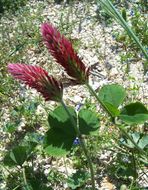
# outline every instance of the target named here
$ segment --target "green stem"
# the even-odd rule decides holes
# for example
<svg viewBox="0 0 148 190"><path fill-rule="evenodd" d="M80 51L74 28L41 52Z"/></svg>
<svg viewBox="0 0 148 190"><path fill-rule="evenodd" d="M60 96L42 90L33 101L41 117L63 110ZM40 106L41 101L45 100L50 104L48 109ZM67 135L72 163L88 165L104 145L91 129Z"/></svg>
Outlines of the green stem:
<svg viewBox="0 0 148 190"><path fill-rule="evenodd" d="M18 186L17 186L12 190L17 190L20 186L19 184Z"/></svg>
<svg viewBox="0 0 148 190"><path fill-rule="evenodd" d="M143 53L146 59L148 59L148 55L146 51L142 45L137 37L132 30L128 25L127 23L122 16L116 9L112 3L111 4L110 0L102 1L103 0L98 0L105 8L110 14L110 15L116 19L127 32L129 36L133 38L133 39L139 47Z"/></svg>
<svg viewBox="0 0 148 190"><path fill-rule="evenodd" d="M70 119L75 130L78 136L80 136L81 135L79 130L78 129L76 125L76 123L74 119L70 113L67 107L63 101L62 99L61 102L61 103L65 110Z"/></svg>
<svg viewBox="0 0 148 190"><path fill-rule="evenodd" d="M99 97L93 89L88 83L85 83L87 87L90 91L91 93L97 100L101 106L108 114L111 118L113 118L111 113L100 99Z"/></svg>
<svg viewBox="0 0 148 190"><path fill-rule="evenodd" d="M73 126L79 139L80 143L81 146L87 159L88 164L89 166L91 177L92 186L92 190L95 190L95 183L94 172L92 164L92 161L86 147L85 142L82 137L79 129L76 122L72 116L67 108L67 107L63 101L62 99L61 103L68 115L71 120Z"/></svg>
<svg viewBox="0 0 148 190"><path fill-rule="evenodd" d="M10 176L13 177L14 180L16 177L14 174L9 171L10 170L6 168L8 167L5 167L3 164L2 167L10 174L8 175L12 175Z"/></svg>
<svg viewBox="0 0 148 190"><path fill-rule="evenodd" d="M134 179L133 177L130 185L130 189L128 190L132 190L134 183Z"/></svg>
<svg viewBox="0 0 148 190"><path fill-rule="evenodd" d="M64 156L63 159L63 160L65 168L65 172L68 178L69 175L68 173L67 164Z"/></svg>
<svg viewBox="0 0 148 190"><path fill-rule="evenodd" d="M135 160L134 150L132 150L132 163L134 172L132 181L130 185L130 189L128 190L132 190L134 188L132 187L136 185L136 180L138 176L137 171L136 158Z"/></svg>
<svg viewBox="0 0 148 190"><path fill-rule="evenodd" d="M26 178L25 169L24 167L22 170L23 174L24 186L25 186L27 190L29 190Z"/></svg>
<svg viewBox="0 0 148 190"><path fill-rule="evenodd" d="M138 151L145 155L145 151L138 146L136 142L135 144L135 142L132 138L125 130L123 127L123 126L118 125L118 129L119 127L120 131L122 131L122 132L134 145L137 149L138 150L140 150Z"/></svg>
<svg viewBox="0 0 148 190"><path fill-rule="evenodd" d="M133 149L132 151L132 162L134 173L134 181L136 181L137 177L137 170L135 157Z"/></svg>

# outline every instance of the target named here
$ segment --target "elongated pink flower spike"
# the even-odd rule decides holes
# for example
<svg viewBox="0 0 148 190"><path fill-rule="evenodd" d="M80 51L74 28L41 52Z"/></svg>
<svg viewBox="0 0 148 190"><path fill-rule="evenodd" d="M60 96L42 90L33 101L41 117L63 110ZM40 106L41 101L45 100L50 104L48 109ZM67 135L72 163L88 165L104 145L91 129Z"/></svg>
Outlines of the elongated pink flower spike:
<svg viewBox="0 0 148 190"><path fill-rule="evenodd" d="M46 101L51 100L56 101L58 102L62 100L63 90L63 88L62 83L59 82L51 76L48 75L47 71L46 71L40 67L36 66L29 65L23 64L19 64L9 64L8 66L8 70L15 79L18 79L23 82L30 87L35 89L42 94Z"/></svg>
<svg viewBox="0 0 148 190"><path fill-rule="evenodd" d="M78 84L83 84L87 82L88 80L89 73L89 69L85 67L84 63L81 61L77 54L74 50L72 46L71 42L62 35L60 33L57 29L50 24L44 23L43 25L42 23L41 29L42 35L46 45L49 51L59 64L63 66L68 75L73 78L74 81Z"/></svg>

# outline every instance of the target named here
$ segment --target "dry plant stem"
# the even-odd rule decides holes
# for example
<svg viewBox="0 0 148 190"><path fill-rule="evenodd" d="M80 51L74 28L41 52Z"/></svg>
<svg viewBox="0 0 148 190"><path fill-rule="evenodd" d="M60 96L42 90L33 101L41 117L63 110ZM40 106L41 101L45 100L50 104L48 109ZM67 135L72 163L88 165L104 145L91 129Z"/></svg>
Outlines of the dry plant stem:
<svg viewBox="0 0 148 190"><path fill-rule="evenodd" d="M61 103L68 115L71 120L73 126L79 139L80 143L81 146L87 159L88 164L89 166L91 177L92 186L92 190L95 190L95 183L94 172L92 164L92 161L88 152L84 141L81 135L79 128L78 129L77 124L67 108L67 107L63 101L62 99Z"/></svg>

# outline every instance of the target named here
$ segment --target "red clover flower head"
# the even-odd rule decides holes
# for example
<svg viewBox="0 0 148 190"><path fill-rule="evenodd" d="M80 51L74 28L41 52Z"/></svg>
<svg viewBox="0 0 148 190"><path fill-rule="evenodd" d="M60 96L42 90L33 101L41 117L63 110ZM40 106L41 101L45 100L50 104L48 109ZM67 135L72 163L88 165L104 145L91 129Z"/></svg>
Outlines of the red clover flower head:
<svg viewBox="0 0 148 190"><path fill-rule="evenodd" d="M84 64L78 56L76 52L74 50L72 46L72 43L61 34L60 33L57 29L50 24L46 23L45 23L41 25L41 30L43 38L48 49L51 54L60 65L63 66L68 75L78 84L83 84L87 82L88 80L89 72L89 68L86 68Z"/></svg>
<svg viewBox="0 0 148 190"><path fill-rule="evenodd" d="M63 88L62 83L58 82L56 79L51 76L48 75L47 71L46 71L40 67L36 66L29 65L23 64L19 64L9 64L8 66L8 70L15 79L18 79L30 87L35 89L42 94L46 101L51 100L56 101L58 102L62 100L63 90Z"/></svg>

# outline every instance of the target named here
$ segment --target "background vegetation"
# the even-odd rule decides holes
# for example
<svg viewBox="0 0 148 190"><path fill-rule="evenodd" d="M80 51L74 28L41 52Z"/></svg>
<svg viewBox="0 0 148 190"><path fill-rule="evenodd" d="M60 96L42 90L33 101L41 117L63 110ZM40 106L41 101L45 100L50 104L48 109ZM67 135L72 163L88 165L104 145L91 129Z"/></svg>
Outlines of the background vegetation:
<svg viewBox="0 0 148 190"><path fill-rule="evenodd" d="M50 156L44 152L43 143L44 136L48 128L47 114L54 110L57 105L56 103L45 103L42 97L35 92L27 88L13 79L8 73L7 68L8 63L22 63L39 65L44 67L51 73L57 69L56 74L59 71L43 44L40 32L40 25L45 21L52 22L52 18L43 12L49 7L55 8L60 6L59 12L58 19L53 20L57 27L73 44L75 50L83 49L95 49L95 54L100 47L99 41L94 38L93 43L83 44L82 39L73 38L71 34L75 27L79 27L79 30L83 30L80 23L82 22L81 11L85 16L86 20L90 20L95 25L102 23L103 26L112 28L115 23L115 16L111 14L101 5L100 1L44 1L35 1L32 3L28 0L1 0L0 5L0 29L1 31L0 46L0 125L1 130L0 137L1 141L0 148L0 157L1 161L0 172L0 189L5 190L9 189L22 190L79 189L90 189L91 184L87 161L82 151L78 141L75 141L69 154L61 158ZM136 79L132 77L130 65L137 67L138 64L142 65L142 85L147 79L147 58L131 37L126 30L122 28L120 22L118 30L113 30L111 34L117 45L117 50L119 49L120 64L123 69L123 80L128 82L124 86L126 93L124 101L120 103L123 113L128 112L128 108L124 106L133 102L141 101L145 104L136 104L141 113L146 115L142 121L135 123L126 124L125 120L121 122L124 126L127 133L123 132L120 124L118 128L114 123L97 105L91 95L87 95L83 104L83 108L96 113L100 121L100 127L96 136L85 136L87 148L92 159L95 175L96 188L101 188L104 179L108 181L106 183L112 190L116 185L116 189L131 189L129 190L147 189L148 185L147 162L148 139L147 130L148 125L147 118L147 97L145 92L139 96L141 85L136 83ZM145 0L139 0L135 2L126 0L120 1L112 0L112 2L139 40L147 55L147 43L148 35L146 15L147 9ZM95 3L96 8L95 16L89 13ZM72 104L67 98L66 103L74 107L77 104ZM74 7L82 3L80 11ZM100 52L99 58L101 60L105 59ZM132 138L135 144L130 141L127 134ZM136 114L130 110L130 115ZM117 83L113 79L111 83ZM107 93L103 91L97 93ZM76 21L73 17L77 17ZM128 85L132 82L132 86Z"/></svg>

